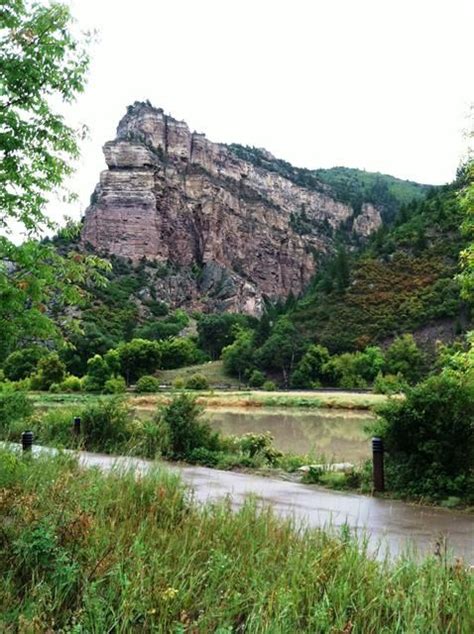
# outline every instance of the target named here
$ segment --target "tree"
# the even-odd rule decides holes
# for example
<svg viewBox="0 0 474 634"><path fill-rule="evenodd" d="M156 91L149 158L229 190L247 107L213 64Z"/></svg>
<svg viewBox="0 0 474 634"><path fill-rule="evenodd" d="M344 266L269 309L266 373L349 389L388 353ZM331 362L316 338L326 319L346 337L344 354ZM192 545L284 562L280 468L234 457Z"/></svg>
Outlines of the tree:
<svg viewBox="0 0 474 634"><path fill-rule="evenodd" d="M84 390L92 392L102 392L106 383L111 377L112 373L110 368L102 356L97 354L88 360L87 365L87 373L84 380Z"/></svg>
<svg viewBox="0 0 474 634"><path fill-rule="evenodd" d="M282 373L285 386L287 386L289 377L298 358L302 350L303 342L301 335L288 317L284 316L279 318L270 336L257 353L256 357L257 361L261 368L278 371Z"/></svg>
<svg viewBox="0 0 474 634"><path fill-rule="evenodd" d="M78 133L66 124L58 108L61 101L70 102L83 89L88 62L84 44L72 35L70 10L64 5L56 3L46 6L26 0L11 0L0 8L0 226L3 235L0 239L0 329L2 333L0 356L5 356L17 343L63 335L72 321L64 316L65 306L79 303L84 295L79 286L90 281L103 281L98 271L106 266L98 257L71 252L63 258L51 244L36 241L44 228L53 226L46 216L44 206L51 192L59 187L72 170L71 161L78 156ZM10 238L12 219L26 235L26 241L18 247ZM45 306L53 306L56 314L63 314L54 324ZM66 231L72 235L79 228L70 226Z"/></svg>
<svg viewBox="0 0 474 634"><path fill-rule="evenodd" d="M6 228L13 217L30 232L37 233L41 226L49 224L43 210L51 189L61 184L65 176L72 172L70 159L79 156L77 132L65 124L63 117L53 106L53 101L71 102L84 87L89 60L84 44L76 39L71 30L71 16L67 5L56 3L47 6L27 0L11 0L0 10L0 40L1 62L0 71L0 141L3 157L0 166L0 227Z"/></svg>
<svg viewBox="0 0 474 634"><path fill-rule="evenodd" d="M170 444L168 452L168 456L174 459L187 459L193 450L201 447L213 450L218 449L218 439L217 434L213 433L208 423L202 420L203 409L197 403L195 398L187 394L181 394L174 397L171 402L159 410L159 421L168 429Z"/></svg>
<svg viewBox="0 0 474 634"><path fill-rule="evenodd" d="M54 383L59 384L65 379L65 364L60 359L57 353L52 353L41 358L38 363L38 375L40 383L42 389L48 389Z"/></svg>
<svg viewBox="0 0 474 634"><path fill-rule="evenodd" d="M161 352L161 368L168 369L177 368L198 363L204 355L198 350L195 342L189 338L185 337L175 337L162 341L159 345Z"/></svg>
<svg viewBox="0 0 474 634"><path fill-rule="evenodd" d="M350 280L350 272L348 258L345 249L342 247L338 249L335 260L334 271L335 278L338 291L342 292L349 286Z"/></svg>
<svg viewBox="0 0 474 634"><path fill-rule="evenodd" d="M440 375L431 377L407 391L405 400L392 400L379 411L383 419L376 432L383 437L387 454L387 471L390 488L413 495L431 496L438 499L448 496L458 496L474 501L474 477L472 471L474 460L474 394L472 382L461 376L451 372L444 372Z"/></svg>
<svg viewBox="0 0 474 634"><path fill-rule="evenodd" d="M329 352L327 348L323 346L312 344L307 350L301 359L291 377L291 383L293 387L300 388L312 388L315 384L323 382L326 378L326 375L324 371L324 367L328 362L330 358Z"/></svg>
<svg viewBox="0 0 474 634"><path fill-rule="evenodd" d="M461 262L463 271L460 277L462 288L462 296L469 301L474 300L474 160L471 160L461 171L459 178L463 186L461 191L460 198L461 205L465 215L463 227L464 232L471 242L466 249L461 252Z"/></svg>
<svg viewBox="0 0 474 634"><path fill-rule="evenodd" d="M248 327L249 323L249 318L244 315L225 313L224 314L206 315L201 317L198 323L198 343L199 347L209 354L212 359L218 359L224 347L229 345L234 341L236 333L235 326Z"/></svg>
<svg viewBox="0 0 474 634"><path fill-rule="evenodd" d="M48 350L40 346L32 346L21 350L17 350L11 353L6 359L3 368L6 378L12 381L17 381L26 378L36 370L38 362L40 359L48 354Z"/></svg>
<svg viewBox="0 0 474 634"><path fill-rule="evenodd" d="M234 342L223 349L222 356L225 371L234 376L238 377L240 382L243 375L252 369L254 362L255 345L254 344L254 332L247 329L236 327L235 333L236 333Z"/></svg>
<svg viewBox="0 0 474 634"><path fill-rule="evenodd" d="M161 359L161 350L158 342L141 339L133 339L132 341L121 344L116 348L120 359L121 371L128 384L136 380L141 376L155 372L160 367Z"/></svg>
<svg viewBox="0 0 474 634"><path fill-rule="evenodd" d="M386 352L386 368L387 372L394 375L401 374L410 383L414 384L422 377L426 369L426 359L424 354L418 347L412 334L404 334L403 336L396 338Z"/></svg>
<svg viewBox="0 0 474 634"><path fill-rule="evenodd" d="M385 364L385 357L380 347L376 346L368 346L363 351L355 353L355 366L357 374L364 378L367 382L372 383L380 372L381 372Z"/></svg>

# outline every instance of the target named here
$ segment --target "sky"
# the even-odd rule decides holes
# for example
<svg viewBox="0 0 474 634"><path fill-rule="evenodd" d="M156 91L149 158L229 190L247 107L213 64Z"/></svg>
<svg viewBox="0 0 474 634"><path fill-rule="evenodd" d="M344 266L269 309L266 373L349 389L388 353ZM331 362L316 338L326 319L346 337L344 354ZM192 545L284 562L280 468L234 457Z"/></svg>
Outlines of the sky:
<svg viewBox="0 0 474 634"><path fill-rule="evenodd" d="M128 104L145 98L216 142L234 142L265 148L295 165L309 168L345 166L375 171L430 184L440 184L451 181L465 152L469 109L474 100L472 26L474 22L473 0L126 0L68 0L79 29L98 31L91 50L91 66L86 91L65 112L69 122L88 125L89 137L82 145L82 158L69 185L79 196L77 203L66 210L56 202L50 205L53 218L66 212L77 220L85 209L100 173L105 167L101 146L115 136L115 129Z"/></svg>

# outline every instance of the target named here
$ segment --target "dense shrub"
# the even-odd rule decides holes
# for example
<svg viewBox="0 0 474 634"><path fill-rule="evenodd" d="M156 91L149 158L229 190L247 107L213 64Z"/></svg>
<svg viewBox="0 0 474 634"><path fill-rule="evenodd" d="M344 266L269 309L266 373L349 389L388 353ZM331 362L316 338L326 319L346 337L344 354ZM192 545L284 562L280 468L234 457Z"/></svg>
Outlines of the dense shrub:
<svg viewBox="0 0 474 634"><path fill-rule="evenodd" d="M389 374L401 374L409 383L413 384L420 380L426 372L426 359L424 354L417 345L411 333L396 338L387 350L386 355L386 369Z"/></svg>
<svg viewBox="0 0 474 634"><path fill-rule="evenodd" d="M40 359L48 354L48 349L38 346L32 346L12 352L6 359L3 366L4 373L6 378L12 381L17 381L25 378L34 372Z"/></svg>
<svg viewBox="0 0 474 634"><path fill-rule="evenodd" d="M410 495L425 496L436 499L451 496L458 496L474 500L474 390L473 385L456 377L443 374L432 377L407 391L405 400L393 400L379 409L382 420L376 431L383 437L387 454L387 464L388 482L391 489Z"/></svg>
<svg viewBox="0 0 474 634"><path fill-rule="evenodd" d="M218 435L213 433L208 423L202 420L203 409L197 403L193 396L184 393L174 397L170 403L159 410L158 420L168 427L170 443L168 456L174 459L186 459L192 451L198 448L203 448L216 451L219 447Z"/></svg>
<svg viewBox="0 0 474 634"><path fill-rule="evenodd" d="M82 389L82 383L80 378L72 375L68 375L61 384L61 390L64 392L80 392Z"/></svg>
<svg viewBox="0 0 474 634"><path fill-rule="evenodd" d="M207 379L204 375L200 374L194 374L185 380L185 386L187 389L198 390L205 390L209 388L209 383Z"/></svg>
<svg viewBox="0 0 474 634"><path fill-rule="evenodd" d="M251 387L258 388L262 387L265 382L265 377L264 373L259 370L255 369L251 372L251 373L248 380L248 385Z"/></svg>
<svg viewBox="0 0 474 634"><path fill-rule="evenodd" d="M105 394L123 394L126 390L126 385L125 380L121 377L112 377L106 381L104 385L103 392Z"/></svg>
<svg viewBox="0 0 474 634"><path fill-rule="evenodd" d="M129 426L133 418L132 411L125 401L119 397L108 399L103 399L98 402L85 407L82 413L82 435L85 448L94 451L94 450L107 452L124 450L126 444L130 437L130 433Z"/></svg>
<svg viewBox="0 0 474 634"><path fill-rule="evenodd" d="M133 339L132 341L120 344L117 348L121 366L121 372L128 384L135 381L141 376L155 372L160 367L161 359L161 349L159 343L155 341L150 341L143 339Z"/></svg>
<svg viewBox="0 0 474 634"><path fill-rule="evenodd" d="M15 421L21 420L29 416L33 410L32 405L25 392L12 390L10 387L6 387L0 391L0 433L4 433L8 431L10 424Z"/></svg>
<svg viewBox="0 0 474 634"><path fill-rule="evenodd" d="M312 388L321 384L322 382L326 382L326 373L324 369L330 358L328 349L320 345L311 345L307 350L298 364L291 377L291 386L297 388Z"/></svg>
<svg viewBox="0 0 474 634"><path fill-rule="evenodd" d="M161 367L164 369L172 369L204 362L206 356L198 349L195 341L186 337L173 338L160 342L161 358Z"/></svg>
<svg viewBox="0 0 474 634"><path fill-rule="evenodd" d="M39 361L37 366L38 368L37 376L41 390L48 390L51 384L54 383L60 384L65 378L66 368L64 362L59 357L58 353L50 353L49 355L42 357Z"/></svg>
<svg viewBox="0 0 474 634"><path fill-rule="evenodd" d="M88 392L102 392L106 383L111 377L111 370L104 358L101 355L97 354L87 361L87 373L84 378L83 385L84 390Z"/></svg>
<svg viewBox="0 0 474 634"><path fill-rule="evenodd" d="M238 444L241 450L251 458L261 457L266 462L270 464L275 464L282 455L279 451L274 448L273 444L274 438L268 431L264 433L247 433L238 439Z"/></svg>
<svg viewBox="0 0 474 634"><path fill-rule="evenodd" d="M374 393L386 394L390 395L400 393L405 391L408 385L404 377L400 374L396 375L390 374L383 375L382 373L379 373L376 378L374 382Z"/></svg>
<svg viewBox="0 0 474 634"><path fill-rule="evenodd" d="M160 384L159 380L155 377L150 375L143 375L137 382L135 388L136 392L141 393L149 393L158 392Z"/></svg>
<svg viewBox="0 0 474 634"><path fill-rule="evenodd" d="M263 383L262 388L265 391L275 391L277 388L276 383L270 380L267 380Z"/></svg>

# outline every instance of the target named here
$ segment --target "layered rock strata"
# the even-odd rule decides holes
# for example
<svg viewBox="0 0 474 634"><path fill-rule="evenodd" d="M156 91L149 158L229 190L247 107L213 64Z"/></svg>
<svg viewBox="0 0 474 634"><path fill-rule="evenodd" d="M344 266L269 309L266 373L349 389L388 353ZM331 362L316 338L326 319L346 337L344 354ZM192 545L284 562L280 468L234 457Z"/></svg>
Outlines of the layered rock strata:
<svg viewBox="0 0 474 634"><path fill-rule="evenodd" d="M238 158L227 145L212 143L202 134L191 132L186 123L178 121L148 104L135 103L119 123L116 140L105 143L103 150L108 169L102 173L85 215L82 241L99 252L128 258L135 262L145 259L170 266L170 274L157 280L157 291L161 299L174 305L204 310L228 310L260 314L264 296L272 299L302 292L316 270L315 254L328 252L332 245L332 235L341 225L353 222L355 231L364 237L380 225L380 213L372 204L365 204L356 219L351 206L336 200L330 189L322 183L319 191L304 188L277 174Z"/></svg>

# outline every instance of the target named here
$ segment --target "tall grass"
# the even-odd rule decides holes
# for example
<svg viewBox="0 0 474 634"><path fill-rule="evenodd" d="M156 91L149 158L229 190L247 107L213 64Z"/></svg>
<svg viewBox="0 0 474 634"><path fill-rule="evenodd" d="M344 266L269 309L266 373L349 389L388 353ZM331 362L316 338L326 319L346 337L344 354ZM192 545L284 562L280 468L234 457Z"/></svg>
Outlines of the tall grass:
<svg viewBox="0 0 474 634"><path fill-rule="evenodd" d="M53 631L98 633L109 632L248 632L257 633L330 632L363 633L396 632L469 633L473 615L473 579L461 564L452 567L431 558L418 565L407 557L394 564L375 561L344 531L338 539L321 530L297 530L290 522L277 519L270 510L259 510L252 500L233 513L228 502L196 507L178 479L161 470L136 480L134 475L82 470L69 458L27 458L4 451L0 452L0 631L44 632Z"/></svg>

